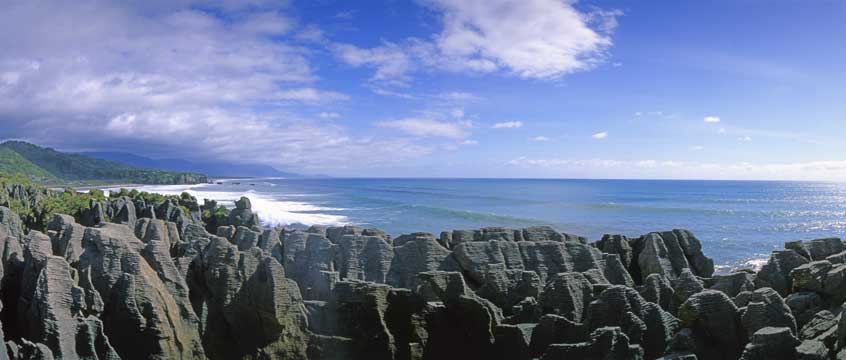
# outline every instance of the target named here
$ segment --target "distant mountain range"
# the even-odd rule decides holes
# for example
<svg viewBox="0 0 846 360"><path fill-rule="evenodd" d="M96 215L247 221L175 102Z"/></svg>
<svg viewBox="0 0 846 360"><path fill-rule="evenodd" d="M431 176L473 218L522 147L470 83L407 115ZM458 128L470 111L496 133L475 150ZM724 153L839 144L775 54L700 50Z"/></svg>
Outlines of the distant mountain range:
<svg viewBox="0 0 846 360"><path fill-rule="evenodd" d="M0 174L11 175L23 175L36 182L48 184L103 183L175 184L189 184L207 182L208 178L200 172L170 171L165 171L140 167L79 154L72 154L60 152L50 148L46 148L22 141L7 141L0 144Z"/></svg>
<svg viewBox="0 0 846 360"><path fill-rule="evenodd" d="M272 177L299 178L303 175L278 170L270 166L260 165L236 164L210 161L204 162L197 162L178 159L153 159L125 152L86 152L80 154L87 156L119 163L140 168L161 170L168 171L186 171L206 174L216 177Z"/></svg>

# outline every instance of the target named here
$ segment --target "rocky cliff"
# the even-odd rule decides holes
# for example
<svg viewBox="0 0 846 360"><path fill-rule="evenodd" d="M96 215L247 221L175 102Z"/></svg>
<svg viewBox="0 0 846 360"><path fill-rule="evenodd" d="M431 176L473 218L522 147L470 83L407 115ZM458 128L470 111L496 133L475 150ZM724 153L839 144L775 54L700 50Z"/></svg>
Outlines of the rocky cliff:
<svg viewBox="0 0 846 360"><path fill-rule="evenodd" d="M304 230L260 228L246 198L227 214L214 218L218 225L211 234L195 198L167 199L157 204L124 196L91 202L86 210L72 216L56 215L42 231L25 229L18 214L0 206L0 288L2 335L6 346L0 349L0 359L633 359L825 359L846 357L846 320L839 313L846 294L846 249L838 238L789 243L758 271L745 270L715 276L713 262L704 255L699 240L687 230L658 231L633 238L612 234L594 242L549 228L456 230L439 234L413 233L394 238L377 229L350 227L314 227Z"/></svg>

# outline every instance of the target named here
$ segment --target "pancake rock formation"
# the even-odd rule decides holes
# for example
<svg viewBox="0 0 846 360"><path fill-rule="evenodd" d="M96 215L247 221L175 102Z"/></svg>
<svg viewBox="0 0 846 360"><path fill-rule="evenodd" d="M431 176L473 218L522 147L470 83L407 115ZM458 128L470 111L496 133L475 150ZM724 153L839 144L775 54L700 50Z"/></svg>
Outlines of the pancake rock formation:
<svg viewBox="0 0 846 360"><path fill-rule="evenodd" d="M452 230L440 234L414 233L393 237L380 230L354 227L262 228L247 198L210 222L207 209L218 209L212 201L202 205L189 196L157 203L123 196L93 202L79 214L57 215L41 231L26 227L17 213L0 206L0 285L1 359L373 359L396 360L455 359L703 359L846 359L846 318L840 313L846 297L846 248L839 238L789 242L758 271L744 270L715 275L713 261L705 256L700 241L687 230L655 232L635 237L607 235L595 242L547 227Z"/></svg>

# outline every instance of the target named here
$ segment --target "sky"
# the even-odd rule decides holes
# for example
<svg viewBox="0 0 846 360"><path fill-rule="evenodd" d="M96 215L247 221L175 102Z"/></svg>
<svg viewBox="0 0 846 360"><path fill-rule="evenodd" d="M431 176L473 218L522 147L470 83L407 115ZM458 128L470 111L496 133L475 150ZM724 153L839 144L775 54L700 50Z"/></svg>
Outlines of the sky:
<svg viewBox="0 0 846 360"><path fill-rule="evenodd" d="M123 151L153 158L173 158L262 164L300 173L372 177L460 177L846 180L846 2L817 0L611 1L516 0L306 1L29 1L7 0L0 7L0 139L20 139L66 151Z"/></svg>

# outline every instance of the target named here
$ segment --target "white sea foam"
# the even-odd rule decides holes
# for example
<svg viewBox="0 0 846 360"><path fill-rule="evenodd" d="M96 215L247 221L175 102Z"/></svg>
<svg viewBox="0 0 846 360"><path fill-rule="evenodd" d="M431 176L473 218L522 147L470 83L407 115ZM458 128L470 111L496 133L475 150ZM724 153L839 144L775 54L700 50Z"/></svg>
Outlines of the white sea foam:
<svg viewBox="0 0 846 360"><path fill-rule="evenodd" d="M750 268L756 271L761 269L768 261L769 260L768 256L763 258L759 258L747 260L748 261L744 262L742 267L746 268Z"/></svg>
<svg viewBox="0 0 846 360"><path fill-rule="evenodd" d="M205 184L197 185L163 185L134 187L138 190L168 195L178 195L185 192L195 197L202 203L203 199L215 200L220 204L231 208L240 197L244 196L250 199L253 211L257 213L262 223L269 226L297 224L312 225L342 225L349 224L348 217L341 215L322 213L332 211L343 211L343 208L321 207L307 202L279 200L265 194L261 194L251 190L243 192L228 191L208 191ZM118 188L108 188L107 191L118 191Z"/></svg>

